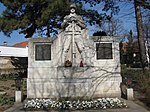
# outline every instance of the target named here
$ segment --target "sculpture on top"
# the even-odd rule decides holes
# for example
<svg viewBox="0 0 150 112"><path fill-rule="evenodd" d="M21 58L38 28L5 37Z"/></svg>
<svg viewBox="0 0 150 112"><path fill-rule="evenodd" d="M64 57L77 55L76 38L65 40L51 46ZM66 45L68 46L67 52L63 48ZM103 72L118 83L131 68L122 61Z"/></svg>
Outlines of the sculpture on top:
<svg viewBox="0 0 150 112"><path fill-rule="evenodd" d="M70 5L70 14L65 16L62 24L61 25L62 28L64 32L64 61L66 66L66 62L71 62L72 66L80 66L80 63L83 62L83 57L82 52L84 48L83 42L83 38L87 37L86 35L87 33L86 26L81 16L76 14L76 8L75 4L71 4L73 5Z"/></svg>
<svg viewBox="0 0 150 112"><path fill-rule="evenodd" d="M70 30L72 33L73 29L72 30L73 26L74 24L74 31L76 32L80 32L81 34L81 30L86 28L86 25L85 25L83 20L81 16L76 14L76 6L77 5L74 4L70 5L70 14L64 17L64 20L61 26L64 30L69 32Z"/></svg>

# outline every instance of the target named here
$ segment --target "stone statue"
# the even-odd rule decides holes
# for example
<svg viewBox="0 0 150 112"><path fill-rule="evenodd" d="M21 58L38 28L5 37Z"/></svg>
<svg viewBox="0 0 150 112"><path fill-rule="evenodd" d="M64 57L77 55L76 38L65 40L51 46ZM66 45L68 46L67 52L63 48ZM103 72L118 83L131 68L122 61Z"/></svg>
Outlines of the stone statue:
<svg viewBox="0 0 150 112"><path fill-rule="evenodd" d="M76 14L76 6L72 4L71 6L70 4L70 14L64 17L64 20L62 24L61 25L62 28L64 33L64 42L63 40L64 46L64 62L70 61L72 64L72 66L80 66L80 63L84 61L83 60L82 52L84 48L83 42L83 38L85 37L84 35L86 30L86 26L81 16Z"/></svg>
<svg viewBox="0 0 150 112"><path fill-rule="evenodd" d="M81 16L76 14L75 10L76 12L76 7L73 3L70 7L70 14L64 17L64 20L61 26L64 30L68 32L72 32L74 30L76 32L81 32L81 30L86 28L86 25L84 23L84 21L83 21ZM73 30L73 26L74 24L74 28Z"/></svg>

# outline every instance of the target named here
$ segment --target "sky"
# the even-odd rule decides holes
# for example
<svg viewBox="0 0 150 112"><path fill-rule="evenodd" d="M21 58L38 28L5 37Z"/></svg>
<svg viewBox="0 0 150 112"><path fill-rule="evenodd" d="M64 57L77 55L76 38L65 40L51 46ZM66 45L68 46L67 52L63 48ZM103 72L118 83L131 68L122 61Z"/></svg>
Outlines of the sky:
<svg viewBox="0 0 150 112"><path fill-rule="evenodd" d="M123 23L124 28L128 31L131 29L134 31L136 31L135 26L135 21L134 8L132 4L130 3L122 3L118 6L120 7L120 11L119 14L114 16L115 18L119 18ZM23 42L23 41L27 41L29 39L24 38L24 35L23 34L19 34L19 32L18 31L14 31L10 36L11 37L6 37L1 31L0 34L0 45L3 45L3 42L8 42L8 46L10 46L16 43ZM95 30L95 28L90 26L87 26L89 30L89 35L91 35ZM6 8L3 5L3 4L0 3L0 13L2 13L2 11ZM99 5L98 5L93 8L98 8L96 9L100 10L103 4ZM98 30L97 28L96 30ZM37 36L36 34L35 36Z"/></svg>
<svg viewBox="0 0 150 112"><path fill-rule="evenodd" d="M16 43L18 43L23 41L27 41L29 39L25 39L24 36L25 35L20 34L16 31L14 31L11 35L10 37L5 36L1 31L0 34L0 45L3 45L3 42L8 42L8 46L10 46ZM3 4L0 3L0 13L2 13L2 12L5 8L3 5Z"/></svg>

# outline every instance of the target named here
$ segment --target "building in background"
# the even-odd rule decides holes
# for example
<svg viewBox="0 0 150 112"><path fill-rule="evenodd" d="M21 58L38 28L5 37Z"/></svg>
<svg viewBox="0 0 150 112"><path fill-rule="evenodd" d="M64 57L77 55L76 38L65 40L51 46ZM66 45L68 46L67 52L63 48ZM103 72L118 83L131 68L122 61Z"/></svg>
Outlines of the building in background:
<svg viewBox="0 0 150 112"><path fill-rule="evenodd" d="M26 77L28 61L28 42L26 41L24 42L19 43L12 45L14 46L8 46L6 41L5 43L4 41L3 45L0 45L0 77L8 75L21 75Z"/></svg>

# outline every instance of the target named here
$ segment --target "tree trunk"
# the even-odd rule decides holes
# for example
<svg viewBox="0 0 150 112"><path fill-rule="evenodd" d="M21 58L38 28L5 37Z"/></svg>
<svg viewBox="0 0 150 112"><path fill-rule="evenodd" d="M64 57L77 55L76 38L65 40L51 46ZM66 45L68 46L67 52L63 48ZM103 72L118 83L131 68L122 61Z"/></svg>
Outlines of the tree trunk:
<svg viewBox="0 0 150 112"><path fill-rule="evenodd" d="M49 37L50 37L50 28L48 22L47 25L47 31L46 36Z"/></svg>
<svg viewBox="0 0 150 112"><path fill-rule="evenodd" d="M137 30L138 36L139 47L141 58L141 62L143 69L145 67L146 61L146 50L144 37L143 30L142 21L142 17L141 13L140 4L136 1L138 0L134 0L135 9L136 21Z"/></svg>

